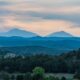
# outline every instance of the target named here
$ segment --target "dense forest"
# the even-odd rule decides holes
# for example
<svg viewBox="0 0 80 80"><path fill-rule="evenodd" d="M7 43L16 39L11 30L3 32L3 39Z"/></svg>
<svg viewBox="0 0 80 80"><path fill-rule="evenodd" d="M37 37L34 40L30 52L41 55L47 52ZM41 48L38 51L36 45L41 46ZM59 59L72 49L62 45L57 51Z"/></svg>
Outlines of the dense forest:
<svg viewBox="0 0 80 80"><path fill-rule="evenodd" d="M71 80L76 79L80 80L80 49L73 51L67 52L69 53L65 53L58 55L49 55L43 54L27 55L18 55L11 53L9 52L11 51L7 51L3 49L0 49L0 79L3 80ZM62 75L61 79L60 77L56 77L48 74L46 73L52 73L52 74L56 73L56 74L60 73L67 74L73 74L71 79L67 79L67 77L65 77Z"/></svg>
<svg viewBox="0 0 80 80"><path fill-rule="evenodd" d="M23 56L25 55L16 56L16 55L13 57L11 57L11 55L6 57L5 53L6 54L7 52L3 50L4 51L0 51L0 53L3 53L4 55L1 55L0 58L0 71L6 71L10 73L19 72L25 73L26 72L31 72L34 67L39 66L44 68L46 72L51 73L73 73L80 72L80 48L79 50L68 52L70 53L67 53L59 55L47 55L43 54L33 55Z"/></svg>

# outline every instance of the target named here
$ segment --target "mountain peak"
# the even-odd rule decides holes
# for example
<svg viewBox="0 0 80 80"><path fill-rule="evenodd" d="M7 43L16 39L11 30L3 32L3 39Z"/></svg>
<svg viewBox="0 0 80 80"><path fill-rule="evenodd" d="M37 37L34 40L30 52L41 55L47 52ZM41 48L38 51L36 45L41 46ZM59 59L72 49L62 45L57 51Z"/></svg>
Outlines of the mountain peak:
<svg viewBox="0 0 80 80"><path fill-rule="evenodd" d="M58 32L53 33L49 35L47 36L49 37L72 37L74 36L69 33L64 31L60 31Z"/></svg>
<svg viewBox="0 0 80 80"><path fill-rule="evenodd" d="M19 31L21 29L15 28L10 30L8 31Z"/></svg>
<svg viewBox="0 0 80 80"><path fill-rule="evenodd" d="M13 36L26 37L34 37L38 35L32 32L27 31L16 28L15 28L13 29L12 29L7 32L1 33L0 36L6 36L10 37Z"/></svg>
<svg viewBox="0 0 80 80"><path fill-rule="evenodd" d="M9 32L29 32L27 31L16 28L14 28L8 31Z"/></svg>
<svg viewBox="0 0 80 80"><path fill-rule="evenodd" d="M68 32L62 31L58 31L61 33L66 33Z"/></svg>

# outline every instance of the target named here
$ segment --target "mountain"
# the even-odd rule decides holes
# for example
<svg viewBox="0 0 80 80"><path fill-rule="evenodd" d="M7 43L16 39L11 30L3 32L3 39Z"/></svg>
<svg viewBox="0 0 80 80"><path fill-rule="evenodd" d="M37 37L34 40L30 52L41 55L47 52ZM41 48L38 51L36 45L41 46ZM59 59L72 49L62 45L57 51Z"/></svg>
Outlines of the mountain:
<svg viewBox="0 0 80 80"><path fill-rule="evenodd" d="M47 37L49 38L43 37L45 38L41 37L37 36L38 37L27 38L21 37L17 37L13 36L15 37L0 37L0 47L9 47L8 49L12 51L13 49L11 47L17 47L16 50L20 51L20 48L23 52L22 51L22 55L24 51L26 52L24 53L29 53L33 54L35 53L39 53L42 52L40 53L51 54L58 54L66 52L73 50L75 50L79 48L80 48L80 38L78 37L79 38L75 37L49 37L51 38ZM26 46L26 51L24 50L23 50L25 46ZM19 50L18 49L19 47Z"/></svg>
<svg viewBox="0 0 80 80"><path fill-rule="evenodd" d="M62 31L59 32L56 32L49 35L46 37L72 37L74 36L66 32Z"/></svg>
<svg viewBox="0 0 80 80"><path fill-rule="evenodd" d="M11 37L12 36L25 37L33 37L37 36L37 34L27 31L15 28L16 29L12 29L6 32L4 32L0 33L0 36Z"/></svg>

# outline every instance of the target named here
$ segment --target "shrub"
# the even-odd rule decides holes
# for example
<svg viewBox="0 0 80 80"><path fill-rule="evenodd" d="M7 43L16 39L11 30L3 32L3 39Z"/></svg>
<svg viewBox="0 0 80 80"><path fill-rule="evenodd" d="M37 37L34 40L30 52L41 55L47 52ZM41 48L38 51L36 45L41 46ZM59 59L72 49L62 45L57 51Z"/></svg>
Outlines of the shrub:
<svg viewBox="0 0 80 80"><path fill-rule="evenodd" d="M30 72L26 73L24 76L24 80L32 80L32 77Z"/></svg>
<svg viewBox="0 0 80 80"><path fill-rule="evenodd" d="M62 77L61 80L66 80L66 78L64 77Z"/></svg>
<svg viewBox="0 0 80 80"><path fill-rule="evenodd" d="M45 70L44 69L40 67L37 67L33 69L33 80L43 80L45 72Z"/></svg>
<svg viewBox="0 0 80 80"><path fill-rule="evenodd" d="M2 72L0 75L0 79L5 80L9 80L10 78L8 73Z"/></svg>
<svg viewBox="0 0 80 80"><path fill-rule="evenodd" d="M11 78L11 80L15 80L15 75L12 75Z"/></svg>
<svg viewBox="0 0 80 80"><path fill-rule="evenodd" d="M24 76L22 75L17 75L16 80L24 80Z"/></svg>
<svg viewBox="0 0 80 80"><path fill-rule="evenodd" d="M44 79L45 80L56 80L55 77L51 76L49 76Z"/></svg>
<svg viewBox="0 0 80 80"><path fill-rule="evenodd" d="M75 74L73 78L75 79L79 79L80 80L80 73L76 73L78 74Z"/></svg>

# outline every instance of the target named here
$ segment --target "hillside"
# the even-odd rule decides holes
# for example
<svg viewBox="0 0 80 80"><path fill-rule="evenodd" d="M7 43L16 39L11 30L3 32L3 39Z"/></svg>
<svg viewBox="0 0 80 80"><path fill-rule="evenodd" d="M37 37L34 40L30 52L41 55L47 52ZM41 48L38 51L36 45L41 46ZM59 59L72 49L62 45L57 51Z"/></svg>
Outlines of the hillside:
<svg viewBox="0 0 80 80"><path fill-rule="evenodd" d="M13 36L24 37L28 38L37 36L37 34L35 33L24 30L18 29L19 28L14 28L10 30L5 32L1 32L0 35L0 36L5 37L12 37Z"/></svg>
<svg viewBox="0 0 80 80"><path fill-rule="evenodd" d="M60 32L55 32L48 35L47 37L72 37L74 36L69 33L64 31L58 31Z"/></svg>
<svg viewBox="0 0 80 80"><path fill-rule="evenodd" d="M23 73L21 72L25 73L23 72L28 72L32 71L33 68L37 66L43 67L46 71L48 73L74 73L79 72L80 74L80 49L75 51L70 51L70 52L59 55L54 56L56 55L47 55L43 54L29 55L24 56L20 55L22 56L17 56L17 55L14 57L11 56L12 54L13 56L12 52L11 55L9 54L9 56L5 55L1 56L3 57L0 56L0 66L3 66L1 67L0 68L0 70L11 72L19 72ZM6 65L8 69L7 70L5 69Z"/></svg>
<svg viewBox="0 0 80 80"><path fill-rule="evenodd" d="M40 52L40 53L53 54L54 55L55 54L59 54L71 51L71 50L75 50L79 48L80 48L80 38L72 37L74 38L67 38L69 37L65 38L54 38L56 37L53 38L49 37L51 38L43 37L45 38L40 37L30 38L16 37L0 37L0 47L2 47L4 49L5 46L7 50L8 48L8 50L13 52L14 54L14 51L17 51L17 55L19 53L20 55L20 52L24 53L24 50L27 55L29 53L34 54Z"/></svg>
<svg viewBox="0 0 80 80"><path fill-rule="evenodd" d="M19 46L17 47L1 47L0 50L1 52L2 50L5 51L7 53L13 53L17 55L29 55L42 54L54 54L54 50L50 48L39 46Z"/></svg>

